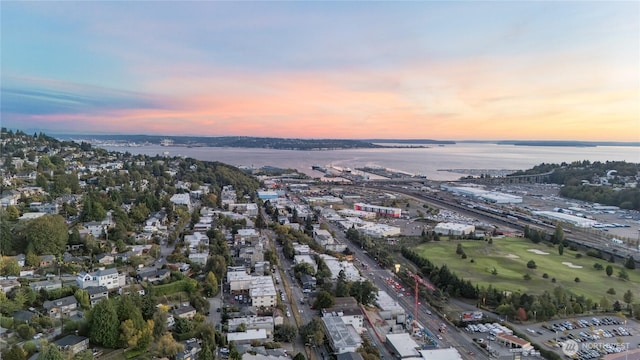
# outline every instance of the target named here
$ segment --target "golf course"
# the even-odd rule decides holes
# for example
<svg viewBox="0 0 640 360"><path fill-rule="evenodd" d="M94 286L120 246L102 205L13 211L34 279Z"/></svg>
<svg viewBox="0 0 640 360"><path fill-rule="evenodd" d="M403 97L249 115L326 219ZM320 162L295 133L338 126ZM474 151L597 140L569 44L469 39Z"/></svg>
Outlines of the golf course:
<svg viewBox="0 0 640 360"><path fill-rule="evenodd" d="M497 289L534 294L541 294L545 290L551 291L555 286L560 286L577 295L583 295L597 301L606 295L610 300L622 300L622 295L628 290L632 291L635 299L640 299L640 275L638 270L629 270L619 263L611 264L607 260L587 256L583 253L564 249L563 255L559 255L558 247L541 243L535 244L527 239L506 237L494 238L492 242L473 240L443 240L421 244L413 249L439 267L445 265L455 274L480 286L491 285ZM628 273L628 280L621 280L618 275L623 269ZM609 277L604 269L610 264L613 268L613 273ZM461 246L466 258L456 252L459 243ZM532 259L535 263L535 268L529 268L527 265ZM601 264L603 269L599 270L593 267L595 263ZM606 293L611 287L616 291L614 295ZM529 280L524 279L526 273L530 276Z"/></svg>

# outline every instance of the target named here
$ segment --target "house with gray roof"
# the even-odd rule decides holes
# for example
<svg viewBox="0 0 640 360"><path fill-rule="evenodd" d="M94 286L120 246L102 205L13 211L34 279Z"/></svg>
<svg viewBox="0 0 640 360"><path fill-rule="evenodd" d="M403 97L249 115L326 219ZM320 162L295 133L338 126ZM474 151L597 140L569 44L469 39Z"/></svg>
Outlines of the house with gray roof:
<svg viewBox="0 0 640 360"><path fill-rule="evenodd" d="M71 317L76 315L78 311L78 303L75 296L68 296L63 298L44 302L43 307L51 318Z"/></svg>

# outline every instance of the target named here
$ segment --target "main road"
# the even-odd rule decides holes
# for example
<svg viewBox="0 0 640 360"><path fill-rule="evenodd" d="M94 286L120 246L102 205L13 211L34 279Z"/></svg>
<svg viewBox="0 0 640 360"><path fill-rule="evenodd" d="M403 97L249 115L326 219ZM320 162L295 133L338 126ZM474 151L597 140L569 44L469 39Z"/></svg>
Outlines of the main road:
<svg viewBox="0 0 640 360"><path fill-rule="evenodd" d="M343 231L333 224L323 219L320 220L327 224L338 239L346 244L354 254L357 259L361 260L368 270L361 271L362 275L373 282L380 290L384 290L402 306L407 314L413 314L415 304L413 295L409 296L399 296L397 289L391 288L387 282L387 278L395 276L390 270L381 270L377 262L366 252L358 246L350 242L346 239ZM439 348L445 348L452 347L456 348L464 359L488 359L488 356L479 350L473 343L473 341L457 329L449 327L447 331L441 334L443 338L436 341L439 343ZM444 323L443 319L425 303L421 302L418 306L417 322L423 326L435 337L439 334L439 330L440 324Z"/></svg>

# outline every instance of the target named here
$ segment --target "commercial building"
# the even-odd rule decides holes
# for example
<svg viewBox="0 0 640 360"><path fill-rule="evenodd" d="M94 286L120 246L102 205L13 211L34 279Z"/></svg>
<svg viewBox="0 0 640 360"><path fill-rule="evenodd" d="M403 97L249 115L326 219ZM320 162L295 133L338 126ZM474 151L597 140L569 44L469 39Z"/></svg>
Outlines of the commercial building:
<svg viewBox="0 0 640 360"><path fill-rule="evenodd" d="M459 236L471 234L475 231L475 226L466 224L452 223L439 223L434 229L435 232L440 235L450 235Z"/></svg>
<svg viewBox="0 0 640 360"><path fill-rule="evenodd" d="M422 357L419 351L420 347L418 343L412 338L410 334L406 333L399 333L395 334L386 334L386 342L392 351L398 359L406 359L413 358L417 359Z"/></svg>
<svg viewBox="0 0 640 360"><path fill-rule="evenodd" d="M265 329L250 329L252 330L247 330L243 332L237 332L227 333L227 341L229 342L233 341L237 345L244 344L248 344L254 341L264 341L268 339L267 333Z"/></svg>
<svg viewBox="0 0 640 360"><path fill-rule="evenodd" d="M321 318L326 335L329 340L330 346L334 354L340 354L350 352L354 352L362 345L362 339L353 326L345 324L340 317L329 316Z"/></svg>
<svg viewBox="0 0 640 360"><path fill-rule="evenodd" d="M493 203L502 204L515 204L522 203L523 201L522 197L514 195L498 192L488 191L480 188L472 187L459 187L446 185L442 185L441 188L454 194L475 199Z"/></svg>
<svg viewBox="0 0 640 360"><path fill-rule="evenodd" d="M575 226L584 228L593 226L593 225L597 224L597 221L576 216L564 213L559 212L545 211L537 211L532 214L542 217L571 224Z"/></svg>
<svg viewBox="0 0 640 360"><path fill-rule="evenodd" d="M401 216L402 209L398 208L386 207L368 204L362 203L355 203L354 206L354 210L356 210L376 213L378 216L398 218Z"/></svg>
<svg viewBox="0 0 640 360"><path fill-rule="evenodd" d="M346 297L342 298L335 298L335 304L330 308L321 309L323 317L330 316L335 316L341 318L344 323L353 326L360 334L364 329L364 316L362 310L354 297Z"/></svg>

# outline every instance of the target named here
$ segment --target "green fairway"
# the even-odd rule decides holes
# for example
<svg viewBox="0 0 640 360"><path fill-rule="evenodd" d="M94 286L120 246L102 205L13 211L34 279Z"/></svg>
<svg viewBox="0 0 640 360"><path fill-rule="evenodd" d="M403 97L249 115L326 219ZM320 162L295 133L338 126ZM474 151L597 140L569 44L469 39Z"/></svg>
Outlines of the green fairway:
<svg viewBox="0 0 640 360"><path fill-rule="evenodd" d="M619 271L624 267L620 264L610 264L605 260L589 257L583 254L582 258L576 258L576 252L566 249L561 257L556 247L550 247L545 244L535 244L526 239L516 238L493 239L493 244L483 241L462 240L431 242L418 246L414 250L438 266L446 265L459 276L481 286L493 285L496 289L540 294L545 290L550 290L559 285L578 295L584 295L597 301L605 295L611 300L619 300L622 304L622 296L628 289L634 293L634 299L640 299L640 275L637 270L626 270L629 275L629 281L624 281L618 278ZM608 277L604 270L597 270L592 266L597 262L605 266L612 265L614 269L612 276ZM457 244L462 244L466 259L456 254ZM527 263L531 260L535 261L537 269L527 269ZM611 295L606 293L609 288L614 288L617 294ZM531 280L524 280L524 274L530 274ZM491 274L495 267L497 275ZM548 279L543 278L544 273L548 274ZM574 282L577 276L581 282ZM551 282L553 278L557 279L555 283ZM570 263L572 267L562 263Z"/></svg>

